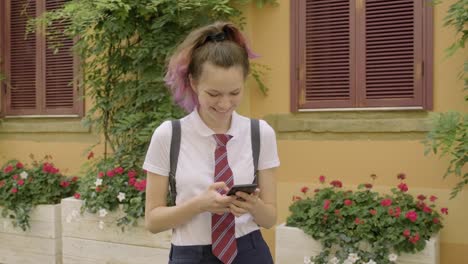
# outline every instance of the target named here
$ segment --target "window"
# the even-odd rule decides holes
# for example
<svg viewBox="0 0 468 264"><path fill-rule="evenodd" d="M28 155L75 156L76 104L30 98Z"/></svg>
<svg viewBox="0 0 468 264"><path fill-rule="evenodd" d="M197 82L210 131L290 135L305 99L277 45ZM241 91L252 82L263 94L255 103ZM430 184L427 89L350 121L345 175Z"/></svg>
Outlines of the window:
<svg viewBox="0 0 468 264"><path fill-rule="evenodd" d="M74 41L61 33L53 37L61 43L59 50L55 53L50 42L43 33L31 33L26 35L26 26L28 19L36 17L46 11L50 11L62 6L67 0L9 0L0 2L0 46L1 71L7 77L2 83L2 113L7 116L28 115L82 115L83 107L83 102L79 100L76 79L77 61L71 50ZM52 32L63 30L65 23L54 23L45 30Z"/></svg>
<svg viewBox="0 0 468 264"><path fill-rule="evenodd" d="M291 0L291 112L321 109L364 109L385 108L432 109L432 9L428 0Z"/></svg>

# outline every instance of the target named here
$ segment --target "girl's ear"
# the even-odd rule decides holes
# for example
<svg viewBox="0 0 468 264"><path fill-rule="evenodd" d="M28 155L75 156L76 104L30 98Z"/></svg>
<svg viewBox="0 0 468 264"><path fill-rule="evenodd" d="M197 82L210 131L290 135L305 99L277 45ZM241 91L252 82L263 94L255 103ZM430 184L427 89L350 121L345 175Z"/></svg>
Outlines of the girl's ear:
<svg viewBox="0 0 468 264"><path fill-rule="evenodd" d="M191 87L195 94L197 94L197 91L196 82L193 78L191 74L189 74L189 82Z"/></svg>

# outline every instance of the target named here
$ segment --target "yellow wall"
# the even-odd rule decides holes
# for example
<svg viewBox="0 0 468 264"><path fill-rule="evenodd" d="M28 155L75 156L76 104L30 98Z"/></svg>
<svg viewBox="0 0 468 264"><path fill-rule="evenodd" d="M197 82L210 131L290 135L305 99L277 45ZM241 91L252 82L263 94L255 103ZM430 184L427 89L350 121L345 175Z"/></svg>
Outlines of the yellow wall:
<svg viewBox="0 0 468 264"><path fill-rule="evenodd" d="M383 188L388 188L397 184L396 177L397 173L404 172L408 175L408 184L414 193L433 194L440 197L439 205L449 207L449 214L445 222L445 226L441 234L441 264L466 263L465 260L468 256L468 226L466 222L468 211L465 206L468 202L466 190L454 200L448 200L450 190L457 181L453 178L441 179L448 165L448 160L430 156L424 156L424 147L419 140L425 136L421 132L417 139L411 140L395 137L391 140L378 140L374 139L364 140L346 139L346 134L338 140L289 140L279 139L278 144L281 166L278 171L278 206L279 216L278 223L284 222L289 213L288 208L292 195L299 193L299 187L317 182L317 177L322 174L330 178L343 180L345 185L353 185L369 181L369 175L373 173L378 175L377 185ZM250 34L254 50L261 54L259 61L271 67L272 71L267 75L266 82L270 89L269 95L265 97L252 86L250 97L250 112L252 116L259 117L274 114L284 114L290 112L289 56L290 12L289 0L279 0L280 6L261 9L251 8L248 22L252 25ZM444 51L454 40L453 31L442 26L449 4L456 1L451 0L436 6L434 12L434 112L441 112L451 110L467 112L466 104L463 99L463 82L457 79L457 74L462 68L466 55L461 52L456 57L446 58ZM274 248L274 230L263 230L271 248Z"/></svg>

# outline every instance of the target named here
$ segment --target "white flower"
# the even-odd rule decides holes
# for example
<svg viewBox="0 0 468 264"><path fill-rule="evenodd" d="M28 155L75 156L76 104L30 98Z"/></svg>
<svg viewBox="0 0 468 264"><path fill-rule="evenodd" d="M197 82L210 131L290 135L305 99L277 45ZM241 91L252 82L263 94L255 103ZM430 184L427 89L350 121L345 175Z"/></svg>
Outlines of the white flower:
<svg viewBox="0 0 468 264"><path fill-rule="evenodd" d="M28 177L28 173L25 171L21 172L20 175L21 179L27 179Z"/></svg>
<svg viewBox="0 0 468 264"><path fill-rule="evenodd" d="M304 264L311 264L310 257L308 256L304 256Z"/></svg>
<svg viewBox="0 0 468 264"><path fill-rule="evenodd" d="M372 259L367 262L363 264L378 264L373 260Z"/></svg>
<svg viewBox="0 0 468 264"><path fill-rule="evenodd" d="M108 213L106 209L100 209L99 212L99 216L101 217L105 217Z"/></svg>
<svg viewBox="0 0 468 264"><path fill-rule="evenodd" d="M126 198L125 193L121 192L120 191L117 197L117 198L119 201L120 202L121 202Z"/></svg>
<svg viewBox="0 0 468 264"><path fill-rule="evenodd" d="M333 264L339 264L339 259L336 257L334 257L328 261L330 262L328 263Z"/></svg>
<svg viewBox="0 0 468 264"><path fill-rule="evenodd" d="M97 179L96 179L95 183L96 187L102 185L102 182L103 180L99 178Z"/></svg>
<svg viewBox="0 0 468 264"><path fill-rule="evenodd" d="M390 255L389 253L388 259L393 262L397 260L398 256L397 254L391 253Z"/></svg>
<svg viewBox="0 0 468 264"><path fill-rule="evenodd" d="M347 261L352 262L350 263L355 263L356 261L360 259L356 253L350 253L348 256Z"/></svg>
<svg viewBox="0 0 468 264"><path fill-rule="evenodd" d="M98 229L102 229L100 230L104 229L105 224L104 221L99 221L98 227L100 228Z"/></svg>

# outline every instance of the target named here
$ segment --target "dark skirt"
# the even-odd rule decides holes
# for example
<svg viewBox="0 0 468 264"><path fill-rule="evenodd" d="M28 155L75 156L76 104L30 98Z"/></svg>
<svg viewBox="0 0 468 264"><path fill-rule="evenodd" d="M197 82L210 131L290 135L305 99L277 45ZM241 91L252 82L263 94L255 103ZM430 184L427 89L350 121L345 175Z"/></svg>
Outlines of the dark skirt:
<svg viewBox="0 0 468 264"><path fill-rule="evenodd" d="M233 264L272 264L273 261L271 253L259 230L256 230L237 239L237 244L238 252ZM169 259L169 264L222 264L222 262L213 255L211 245L193 246L178 246L172 245L171 247Z"/></svg>

